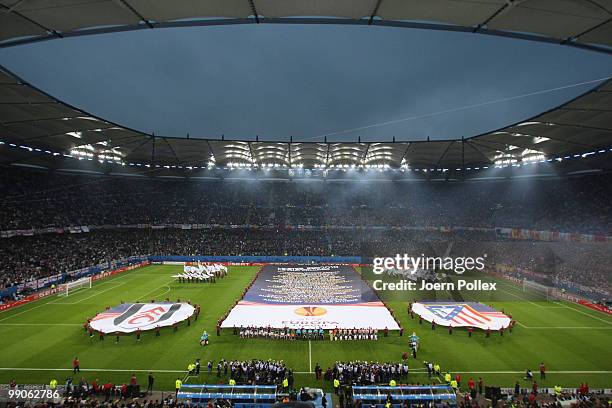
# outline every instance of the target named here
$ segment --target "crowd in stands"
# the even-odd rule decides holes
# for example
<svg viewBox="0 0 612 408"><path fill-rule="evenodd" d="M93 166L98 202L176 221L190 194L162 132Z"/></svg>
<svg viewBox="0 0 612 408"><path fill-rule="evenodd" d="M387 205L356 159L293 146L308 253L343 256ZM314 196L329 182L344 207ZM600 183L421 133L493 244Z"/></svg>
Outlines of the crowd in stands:
<svg viewBox="0 0 612 408"><path fill-rule="evenodd" d="M588 233L612 234L612 220L610 175L604 174L561 179L433 183L367 183L363 182L323 183L160 179L72 174L3 167L0 173L0 201L4 210L0 215L0 230L99 225L161 224L290 225L396 226L425 226L458 225L477 227L510 227Z"/></svg>
<svg viewBox="0 0 612 408"><path fill-rule="evenodd" d="M462 230L447 232L423 230L396 230L397 227L465 226L476 227L525 227L589 233L612 233L612 180L608 174L551 180L530 180L447 183L328 183L163 180L71 174L2 167L0 174L0 231L35 228L60 228L86 225L91 233L51 233L0 238L0 289L30 281L134 255L260 255L379 256L383 254L410 253L431 256L487 256L488 265L509 265L518 274L527 271L544 274L550 284L608 297L610 285L609 265L612 257L608 244L597 243L509 241L500 238L494 231ZM182 229L182 224L205 224L206 229ZM385 230L358 228L385 225ZM239 228L220 228L229 224L243 226ZM309 226L327 228L308 231ZM359 227L355 230L329 227Z"/></svg>
<svg viewBox="0 0 612 408"><path fill-rule="evenodd" d="M427 256L486 256L487 266L508 265L512 269L505 272L521 277L528 271L541 274L544 284L564 286L567 290L578 290L582 293L595 293L604 298L609 297L610 281L609 265L612 261L612 253L609 249L609 244L517 241L506 241L476 233L470 239L464 234L418 231L352 231L304 231L280 230L264 231L255 229L237 230L188 230L174 229L156 230L135 228L118 230L93 230L89 233L73 234L50 234L0 239L0 289L34 280L38 278L67 272L131 256L144 255L264 255L377 256L396 253L423 254Z"/></svg>

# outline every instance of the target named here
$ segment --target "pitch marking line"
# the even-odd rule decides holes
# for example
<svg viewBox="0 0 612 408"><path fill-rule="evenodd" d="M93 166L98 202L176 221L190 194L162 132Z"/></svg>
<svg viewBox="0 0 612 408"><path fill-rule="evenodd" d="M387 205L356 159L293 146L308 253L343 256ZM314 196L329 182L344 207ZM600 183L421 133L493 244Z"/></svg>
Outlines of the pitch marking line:
<svg viewBox="0 0 612 408"><path fill-rule="evenodd" d="M609 325L612 325L612 322L593 315L580 310L574 308L567 305L564 305L565 308L572 310L576 312L592 318L603 322Z"/></svg>
<svg viewBox="0 0 612 408"><path fill-rule="evenodd" d="M72 305L77 304L94 297L104 293L115 289L120 286L122 286L126 284L125 282L121 282L107 289L100 291L97 292L89 296L73 302L62 302L54 301L47 303L49 304L68 305Z"/></svg>
<svg viewBox="0 0 612 408"><path fill-rule="evenodd" d="M612 330L612 327L600 326L527 326L517 321L520 326L526 329L534 329L539 330L543 329L558 330L573 330L577 329L590 330Z"/></svg>
<svg viewBox="0 0 612 408"><path fill-rule="evenodd" d="M502 289L499 289L502 291L516 297L536 306L542 308L553 309L559 309L564 308L572 310L576 312L592 318L603 322L609 325L612 325L612 322L582 311L569 306L566 304L554 302L562 306L542 306L530 301L523 297Z"/></svg>
<svg viewBox="0 0 612 408"><path fill-rule="evenodd" d="M564 308L572 310L576 312L592 318L603 322L609 325L612 325L612 321L604 319L594 315L567 305L567 304L556 302L554 302L562 306L547 306L549 307L538 305L537 303L531 302L526 299L522 297L502 289L502 291L507 293L511 295L524 300L539 307L544 308ZM506 285L511 285L510 283Z"/></svg>
<svg viewBox="0 0 612 408"><path fill-rule="evenodd" d="M549 308L551 307L546 307L538 304L527 299L521 296L515 294L506 290L500 288L499 291L506 293L528 303L540 308ZM559 307L555 307L553 308L557 308Z"/></svg>
<svg viewBox="0 0 612 408"><path fill-rule="evenodd" d="M126 272L116 276L110 277L102 282L96 284L93 289L98 286L102 284L114 283L115 281L129 277L151 276L165 276L161 274L154 274L150 273L146 274L135 273L141 268L137 268ZM57 303L48 301L22 311L18 313L12 314L4 318L0 319L0 323L1 322L39 308L46 306L50 304L61 305L61 303ZM50 296L45 298L39 299L34 302L34 304L45 300L49 300L53 297ZM8 310L0 312L0 314L9 312L14 309L8 309ZM168 291L163 294L170 292Z"/></svg>
<svg viewBox="0 0 612 408"><path fill-rule="evenodd" d="M537 307L548 309L561 308L565 307L563 306L544 306L537 303L533 302L522 296L520 296L507 290L501 289L498 290L501 291L518 298L533 305ZM520 293L524 293L519 289L515 286L513 284L501 281L497 281L499 282L501 287L503 285L507 288L518 291ZM553 302L556 303L558 302Z"/></svg>
<svg viewBox="0 0 612 408"><path fill-rule="evenodd" d="M25 313L54 303L48 301L43 303L14 314L12 314L0 320L0 322L4 321L17 316L21 315ZM139 269L135 269L126 272L126 273L111 277L103 282L108 283L121 279L128 277L137 276L132 273ZM53 297L50 296L45 298L39 299L32 303L34 304L45 300L49 300ZM1 313L10 312L13 309L9 309ZM97 287L100 284L96 284ZM26 304L22 306L27 306L27 304Z"/></svg>
<svg viewBox="0 0 612 408"><path fill-rule="evenodd" d="M173 282L175 280L172 280L150 291L136 299L136 301L138 301L142 299L147 297L149 294L154 293L158 290L163 288L165 287L168 289L167 290L159 295L160 296L162 296L166 294L171 291L169 284Z"/></svg>

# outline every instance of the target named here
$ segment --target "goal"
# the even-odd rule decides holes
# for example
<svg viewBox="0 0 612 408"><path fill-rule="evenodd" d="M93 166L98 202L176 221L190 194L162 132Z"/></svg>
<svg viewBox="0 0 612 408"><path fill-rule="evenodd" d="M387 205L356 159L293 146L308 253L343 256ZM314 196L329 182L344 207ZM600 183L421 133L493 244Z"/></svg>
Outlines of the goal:
<svg viewBox="0 0 612 408"><path fill-rule="evenodd" d="M74 281L65 283L63 286L64 287L63 291L63 295L67 296L71 293L77 290L85 288L92 288L92 277L85 277Z"/></svg>
<svg viewBox="0 0 612 408"><path fill-rule="evenodd" d="M552 291L553 288L533 281L526 280L528 279L523 279L523 292L528 292L536 295L540 297L544 298L548 301L551 301Z"/></svg>

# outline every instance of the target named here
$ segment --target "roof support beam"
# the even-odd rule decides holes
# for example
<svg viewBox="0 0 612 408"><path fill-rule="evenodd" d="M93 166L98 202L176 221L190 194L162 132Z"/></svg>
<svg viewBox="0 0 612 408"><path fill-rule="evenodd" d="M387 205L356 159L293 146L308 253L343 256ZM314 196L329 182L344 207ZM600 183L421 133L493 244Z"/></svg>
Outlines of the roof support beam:
<svg viewBox="0 0 612 408"><path fill-rule="evenodd" d="M509 3L507 2L503 5L484 21L482 23L478 24L476 28L472 31L474 32L478 32L497 16L509 7Z"/></svg>
<svg viewBox="0 0 612 408"><path fill-rule="evenodd" d="M216 156L214 152L213 148L209 140L207 138L206 142L209 150L213 157L215 157L215 161L216 160ZM209 160L210 158L210 157L206 159Z"/></svg>
<svg viewBox="0 0 612 408"><path fill-rule="evenodd" d="M479 154L489 163L493 163L493 161L476 146L476 142L468 140L464 142L467 143L468 146L474 150Z"/></svg>
<svg viewBox="0 0 612 408"><path fill-rule="evenodd" d="M372 25L373 21L377 14L381 4L383 0L377 0L377 1L374 8L371 13L369 18L368 25Z"/></svg>
<svg viewBox="0 0 612 408"><path fill-rule="evenodd" d="M175 151L169 141L165 138L163 139L168 146L176 161L177 166L182 164L180 161L179 157L177 156Z"/></svg>
<svg viewBox="0 0 612 408"><path fill-rule="evenodd" d="M405 159L409 149L411 148L412 144L413 143L409 142L401 157L399 161L399 163L400 167L402 163L404 159Z"/></svg>
<svg viewBox="0 0 612 408"><path fill-rule="evenodd" d="M63 116L59 117L41 118L22 120L6 122L0 122L0 124L8 126L9 125L21 124L28 123L37 122L50 121L61 120L65 120L66 118L70 120L74 119L78 119L78 116L70 117ZM87 131L87 129L86 129L82 131Z"/></svg>
<svg viewBox="0 0 612 408"><path fill-rule="evenodd" d="M255 18L256 23L259 24L260 22L258 13L256 7L254 3L254 0L248 0L250 9L253 14Z"/></svg>
<svg viewBox="0 0 612 408"><path fill-rule="evenodd" d="M55 105L60 105L60 103L56 101L41 101L39 102L0 102L0 105L22 106L25 105L52 105L57 104Z"/></svg>
<svg viewBox="0 0 612 408"><path fill-rule="evenodd" d="M365 164L367 157L368 153L371 143L367 143L366 148L365 150L360 164L365 165Z"/></svg>
<svg viewBox="0 0 612 408"><path fill-rule="evenodd" d="M45 31L49 33L51 38L63 38L63 35L55 30L45 26L30 18L14 10L21 2L20 2L10 7L8 7L0 3L0 12L10 13L14 14Z"/></svg>
<svg viewBox="0 0 612 408"><path fill-rule="evenodd" d="M154 28L153 24L141 14L130 4L125 0L116 0L119 2L124 6L141 21L145 23L149 28Z"/></svg>
<svg viewBox="0 0 612 408"><path fill-rule="evenodd" d="M612 22L612 18L610 18L594 26L587 29L582 32L575 35L565 40L562 44L570 43L583 36L603 26ZM596 2L592 2L590 3L594 3Z"/></svg>
<svg viewBox="0 0 612 408"><path fill-rule="evenodd" d="M434 167L436 169L438 168L440 163L446 155L450 148L454 143L454 141L453 141L451 142L450 142L439 158Z"/></svg>
<svg viewBox="0 0 612 408"><path fill-rule="evenodd" d="M259 164L257 159L253 152L252 145L253 144L249 141L248 143L249 153L251 160L251 162L255 164Z"/></svg>
<svg viewBox="0 0 612 408"><path fill-rule="evenodd" d="M554 125L571 127L583 129L594 130L606 132L612 132L612 128L603 128L585 125L573 124L550 122Z"/></svg>

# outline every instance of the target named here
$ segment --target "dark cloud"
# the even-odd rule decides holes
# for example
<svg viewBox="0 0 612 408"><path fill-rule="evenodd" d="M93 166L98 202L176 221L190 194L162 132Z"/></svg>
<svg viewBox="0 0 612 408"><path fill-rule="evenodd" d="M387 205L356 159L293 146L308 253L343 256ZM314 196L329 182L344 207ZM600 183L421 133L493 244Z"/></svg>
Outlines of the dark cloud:
<svg viewBox="0 0 612 408"><path fill-rule="evenodd" d="M223 134L228 138L279 140L322 140L321 135L404 118L417 118L393 124L329 136L329 140L368 140L443 139L470 136L516 122L553 107L589 89L593 84L481 107L435 115L429 114L604 77L612 73L612 57L562 46L464 33L450 33L396 28L352 26L242 25L238 26L148 30L59 40L1 50L0 63L55 96L92 113L127 126L162 135L218 138Z"/></svg>

